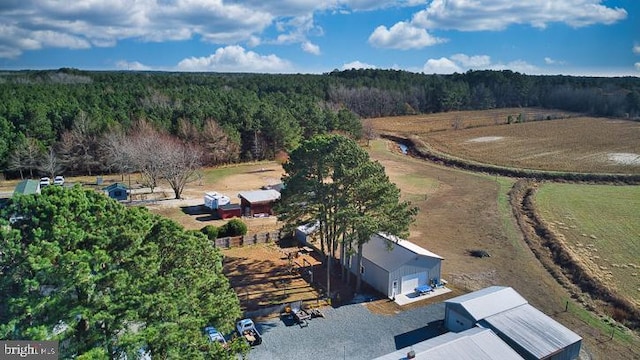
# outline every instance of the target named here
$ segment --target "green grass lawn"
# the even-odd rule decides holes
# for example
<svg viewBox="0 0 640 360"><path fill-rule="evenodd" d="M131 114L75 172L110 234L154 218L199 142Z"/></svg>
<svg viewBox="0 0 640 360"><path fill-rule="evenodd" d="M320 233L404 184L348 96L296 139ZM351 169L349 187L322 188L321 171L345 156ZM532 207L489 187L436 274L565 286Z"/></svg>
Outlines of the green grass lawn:
<svg viewBox="0 0 640 360"><path fill-rule="evenodd" d="M597 270L603 277L603 282L614 284L621 294L638 302L640 292L640 186L619 186L568 184L555 184L549 183L541 186L536 196L536 204L545 220L552 224L556 231L563 235L575 253L579 254L583 263Z"/></svg>

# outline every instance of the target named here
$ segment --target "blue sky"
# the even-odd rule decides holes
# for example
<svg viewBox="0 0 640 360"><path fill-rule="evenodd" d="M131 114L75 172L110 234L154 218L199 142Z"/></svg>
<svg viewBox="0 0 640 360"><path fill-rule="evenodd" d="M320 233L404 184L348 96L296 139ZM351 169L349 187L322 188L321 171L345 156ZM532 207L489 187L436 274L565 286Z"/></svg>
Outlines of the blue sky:
<svg viewBox="0 0 640 360"><path fill-rule="evenodd" d="M616 76L627 75L640 76L640 0L276 0L1 0L0 5L0 69L52 69L70 67L88 70L147 70L280 73L317 73L354 68L396 69L428 73L464 72L470 69L508 69L528 74L550 74Z"/></svg>

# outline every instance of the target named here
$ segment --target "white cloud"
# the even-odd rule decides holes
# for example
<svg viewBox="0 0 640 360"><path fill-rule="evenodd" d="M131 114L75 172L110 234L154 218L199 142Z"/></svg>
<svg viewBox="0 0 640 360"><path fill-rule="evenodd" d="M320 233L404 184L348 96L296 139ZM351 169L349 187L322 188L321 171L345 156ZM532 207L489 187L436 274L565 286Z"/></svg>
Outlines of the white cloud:
<svg viewBox="0 0 640 360"><path fill-rule="evenodd" d="M424 65L422 71L426 74L449 74L457 72L461 72L462 70L457 64L448 58L443 57L439 59L429 59Z"/></svg>
<svg viewBox="0 0 640 360"><path fill-rule="evenodd" d="M544 60L545 64L550 65L565 65L566 63L565 61L559 60L554 59L549 57L545 57Z"/></svg>
<svg viewBox="0 0 640 360"><path fill-rule="evenodd" d="M487 0L483 1L461 0L433 0L425 9L415 14L412 20L413 25L430 29L452 29L464 31L475 31L488 30L493 31L502 30L513 24L527 24L539 28L544 28L550 23L563 23L573 27L581 27L596 24L611 24L627 18L627 12L624 8L613 8L603 5L601 0L567 0L559 1L537 0L518 1L508 0Z"/></svg>
<svg viewBox="0 0 640 360"><path fill-rule="evenodd" d="M151 70L152 68L141 63L137 61L130 62L123 60L116 62L116 66L118 69L127 70L140 71Z"/></svg>
<svg viewBox="0 0 640 360"><path fill-rule="evenodd" d="M272 73L283 73L293 71L292 66L289 62L280 58L275 55L261 55L252 51L246 51L243 47L236 45L233 45L222 48L218 48L215 53L205 57L192 57L181 60L177 65L177 69L183 71L205 71L228 72L249 72Z"/></svg>
<svg viewBox="0 0 640 360"><path fill-rule="evenodd" d="M640 54L640 44L634 44L633 49L632 47L632 52L635 54Z"/></svg>
<svg viewBox="0 0 640 360"><path fill-rule="evenodd" d="M309 41L306 41L301 44L303 51L316 55L320 55L320 49L318 45L314 44Z"/></svg>
<svg viewBox="0 0 640 360"><path fill-rule="evenodd" d="M636 62L634 65L634 66L637 71L640 71L640 62Z"/></svg>
<svg viewBox="0 0 640 360"><path fill-rule="evenodd" d="M485 68L491 64L490 56L486 55L482 55L470 56L463 54L456 54L451 56L451 59L457 62L463 67L476 69L481 68Z"/></svg>
<svg viewBox="0 0 640 360"><path fill-rule="evenodd" d="M509 70L521 73L528 74L538 74L541 72L539 68L531 64L530 64L523 60L515 60L505 64L499 63L491 65L489 68L493 70Z"/></svg>
<svg viewBox="0 0 640 360"><path fill-rule="evenodd" d="M343 64L342 68L343 70L358 69L375 69L376 67L377 66L358 61L354 61L352 62Z"/></svg>
<svg viewBox="0 0 640 360"><path fill-rule="evenodd" d="M530 74L535 73L540 73L540 69L522 60L517 60L509 62L505 64L501 63L492 63L491 58L487 55L479 55L469 56L465 54L456 54L449 57L444 57L437 59L428 59L423 67L422 72L428 74L434 73L441 74L450 74L456 72L460 73L469 70L479 70L483 69L500 70L510 70L518 72Z"/></svg>
<svg viewBox="0 0 640 360"><path fill-rule="evenodd" d="M406 22L399 22L388 29L384 26L378 26L370 36L369 39L369 43L375 47L399 49L403 50L412 49L419 49L446 41L432 36L424 29L416 27Z"/></svg>

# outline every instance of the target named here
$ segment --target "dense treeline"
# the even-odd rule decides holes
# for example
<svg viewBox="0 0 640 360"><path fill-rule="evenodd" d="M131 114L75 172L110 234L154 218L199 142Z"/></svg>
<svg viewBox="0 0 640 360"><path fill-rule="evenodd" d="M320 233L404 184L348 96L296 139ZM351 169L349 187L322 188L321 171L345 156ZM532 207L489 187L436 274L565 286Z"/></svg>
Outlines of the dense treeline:
<svg viewBox="0 0 640 360"><path fill-rule="evenodd" d="M45 158L56 156L68 171L88 173L113 169L105 155L103 138L131 131L139 121L148 122L158 129L188 142L197 137L197 143L210 145L205 154L205 164L272 158L280 152L292 150L303 139L326 132L341 132L357 138L363 133L359 118L438 112L456 110L535 106L588 113L593 115L637 118L640 114L640 79L634 77L620 78L604 78L553 76L529 76L509 71L472 71L462 74L444 75L427 75L402 71L365 69L333 72L320 75L300 75L125 72L86 72L73 69L62 69L54 71L3 72L0 76L0 169L21 176L45 173L41 165Z"/></svg>

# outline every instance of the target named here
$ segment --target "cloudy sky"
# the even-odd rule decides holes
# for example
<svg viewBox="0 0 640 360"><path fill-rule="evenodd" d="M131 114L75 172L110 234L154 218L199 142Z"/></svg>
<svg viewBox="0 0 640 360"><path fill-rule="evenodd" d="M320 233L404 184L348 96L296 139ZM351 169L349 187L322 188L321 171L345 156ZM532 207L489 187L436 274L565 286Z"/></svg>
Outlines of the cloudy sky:
<svg viewBox="0 0 640 360"><path fill-rule="evenodd" d="M558 74L612 76L625 75L640 76L640 0L0 0L0 69L52 69L68 67L90 70L148 70L282 73L322 73L336 69L365 68L397 69L428 73L464 72L470 69L508 69L528 74Z"/></svg>

